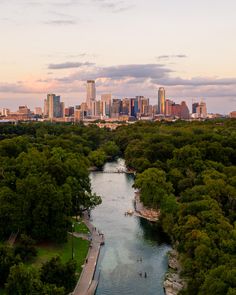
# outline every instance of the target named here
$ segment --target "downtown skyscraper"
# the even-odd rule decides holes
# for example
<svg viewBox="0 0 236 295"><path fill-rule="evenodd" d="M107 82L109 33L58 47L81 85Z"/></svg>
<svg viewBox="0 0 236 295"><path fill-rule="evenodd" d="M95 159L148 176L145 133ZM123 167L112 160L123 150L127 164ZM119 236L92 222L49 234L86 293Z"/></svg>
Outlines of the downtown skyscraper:
<svg viewBox="0 0 236 295"><path fill-rule="evenodd" d="M165 112L165 89L162 87L160 87L158 91L158 112L159 114L163 114L164 116Z"/></svg>
<svg viewBox="0 0 236 295"><path fill-rule="evenodd" d="M86 102L89 109L91 109L92 105L93 101L94 103L96 99L96 92L95 81L93 80L88 80L87 83L87 97Z"/></svg>

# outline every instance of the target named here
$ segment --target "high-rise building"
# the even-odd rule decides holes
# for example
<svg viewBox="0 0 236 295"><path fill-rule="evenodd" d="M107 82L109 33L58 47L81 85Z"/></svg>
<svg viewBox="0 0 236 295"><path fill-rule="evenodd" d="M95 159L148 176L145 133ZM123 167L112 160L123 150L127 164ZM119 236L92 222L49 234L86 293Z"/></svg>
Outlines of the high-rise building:
<svg viewBox="0 0 236 295"><path fill-rule="evenodd" d="M147 115L148 113L149 102L149 98L147 98L143 96L140 96L135 98L138 98L138 106L140 115Z"/></svg>
<svg viewBox="0 0 236 295"><path fill-rule="evenodd" d="M192 104L192 113L197 113L197 108L199 104L200 103L196 103L196 102Z"/></svg>
<svg viewBox="0 0 236 295"><path fill-rule="evenodd" d="M106 116L109 117L111 112L111 103L112 95L110 94L102 94L101 97L101 114L102 116Z"/></svg>
<svg viewBox="0 0 236 295"><path fill-rule="evenodd" d="M119 99L113 99L111 110L111 117L114 118L118 118L121 112L121 105L122 107L121 100Z"/></svg>
<svg viewBox="0 0 236 295"><path fill-rule="evenodd" d="M181 107L180 118L183 119L189 119L190 115L189 109L185 101L182 101L180 105Z"/></svg>
<svg viewBox="0 0 236 295"><path fill-rule="evenodd" d="M88 80L87 83L87 97L86 102L90 110L91 106L91 102L95 101L96 97L96 92L95 81L93 80Z"/></svg>
<svg viewBox="0 0 236 295"><path fill-rule="evenodd" d="M60 96L56 96L55 94L48 94L47 96L47 100L45 109L49 108L48 109L47 117L50 119L62 117L61 112L61 107Z"/></svg>
<svg viewBox="0 0 236 295"><path fill-rule="evenodd" d="M165 116L171 116L172 114L172 106L174 103L172 100L168 99L166 99L165 104Z"/></svg>
<svg viewBox="0 0 236 295"><path fill-rule="evenodd" d="M64 118L65 116L65 103L64 102L60 102L60 117Z"/></svg>
<svg viewBox="0 0 236 295"><path fill-rule="evenodd" d="M207 118L207 110L206 103L204 102L200 102L197 108L197 114L198 114L200 118Z"/></svg>
<svg viewBox="0 0 236 295"><path fill-rule="evenodd" d="M139 111L138 100L138 98L132 98L130 99L129 112L129 116L134 117L136 118Z"/></svg>
<svg viewBox="0 0 236 295"><path fill-rule="evenodd" d="M130 99L128 98L123 98L122 101L121 114L124 115L129 115L130 103Z"/></svg>
<svg viewBox="0 0 236 295"><path fill-rule="evenodd" d="M162 87L160 87L158 91L158 113L161 114L165 114L165 89Z"/></svg>
<svg viewBox="0 0 236 295"><path fill-rule="evenodd" d="M195 118L207 118L207 110L206 103L202 101L199 103L193 103L192 108L192 113Z"/></svg>
<svg viewBox="0 0 236 295"><path fill-rule="evenodd" d="M49 109L48 100L46 99L44 99L44 113L43 111L44 117L48 117L49 113Z"/></svg>

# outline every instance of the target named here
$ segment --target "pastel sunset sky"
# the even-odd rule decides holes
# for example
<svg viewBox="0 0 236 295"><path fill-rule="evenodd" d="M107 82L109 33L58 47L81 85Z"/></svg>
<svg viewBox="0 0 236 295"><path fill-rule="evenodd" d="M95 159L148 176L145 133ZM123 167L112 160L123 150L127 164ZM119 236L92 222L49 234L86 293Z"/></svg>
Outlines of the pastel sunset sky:
<svg viewBox="0 0 236 295"><path fill-rule="evenodd" d="M42 105L47 93L58 93L66 105L76 105L85 100L85 85L87 79L96 79L98 97L103 93L111 93L118 98L144 95L151 98L151 104L157 104L157 90L161 86L166 88L167 97L177 101L186 100L189 106L193 100L204 99L207 103L209 112L228 113L236 108L236 0L85 0L0 0L0 107L9 107L13 110L17 109L18 105L25 104L32 108Z"/></svg>

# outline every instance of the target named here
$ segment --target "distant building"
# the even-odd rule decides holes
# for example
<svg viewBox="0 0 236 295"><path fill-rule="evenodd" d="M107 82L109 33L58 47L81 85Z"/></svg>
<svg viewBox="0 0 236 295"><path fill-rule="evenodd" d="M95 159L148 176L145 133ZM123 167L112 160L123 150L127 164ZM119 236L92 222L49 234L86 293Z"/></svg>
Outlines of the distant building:
<svg viewBox="0 0 236 295"><path fill-rule="evenodd" d="M64 118L65 116L65 103L64 102L60 102L60 117Z"/></svg>
<svg viewBox="0 0 236 295"><path fill-rule="evenodd" d="M143 96L136 96L136 100L138 101L138 108L137 112L136 117L139 116L137 117L147 116L149 111L149 99Z"/></svg>
<svg viewBox="0 0 236 295"><path fill-rule="evenodd" d="M48 101L47 99L44 99L44 112L43 110L44 117L48 117L49 112L49 108Z"/></svg>
<svg viewBox="0 0 236 295"><path fill-rule="evenodd" d="M6 108L2 108L1 111L1 116L7 117L10 113L10 109Z"/></svg>
<svg viewBox="0 0 236 295"><path fill-rule="evenodd" d="M91 109L91 103L96 100L96 92L95 81L93 80L88 80L87 83L87 97L86 102L88 106L89 109Z"/></svg>
<svg viewBox="0 0 236 295"><path fill-rule="evenodd" d="M48 119L59 118L63 117L64 110L63 112L62 109L63 104L61 104L60 100L60 96L58 96L54 94L49 94L48 93L47 98L44 102L44 109L45 111L44 116L50 118Z"/></svg>
<svg viewBox="0 0 236 295"><path fill-rule="evenodd" d="M111 118L118 118L121 112L122 107L121 100L119 99L113 99L111 109Z"/></svg>
<svg viewBox="0 0 236 295"><path fill-rule="evenodd" d="M169 99L167 99L165 103L165 116L169 117L173 117L183 119L189 119L190 115L188 107L185 101L182 101L181 104L178 104Z"/></svg>
<svg viewBox="0 0 236 295"><path fill-rule="evenodd" d="M130 99L128 98L124 98L122 99L121 114L123 115L127 115L127 116L129 115L130 103Z"/></svg>
<svg viewBox="0 0 236 295"><path fill-rule="evenodd" d="M110 117L111 111L111 107L112 95L110 94L102 94L101 97L101 108L100 112L102 116L106 117Z"/></svg>
<svg viewBox="0 0 236 295"><path fill-rule="evenodd" d="M139 111L138 98L132 98L130 99L129 112L129 116L134 117L136 118Z"/></svg>
<svg viewBox="0 0 236 295"><path fill-rule="evenodd" d="M236 111L232 111L229 115L230 118L236 118Z"/></svg>
<svg viewBox="0 0 236 295"><path fill-rule="evenodd" d="M30 114L30 109L26 106L19 106L18 112L21 114Z"/></svg>
<svg viewBox="0 0 236 295"><path fill-rule="evenodd" d="M158 91L158 113L161 114L165 114L165 89L162 87L160 87Z"/></svg>
<svg viewBox="0 0 236 295"><path fill-rule="evenodd" d="M199 104L199 103L196 102L192 104L192 113L197 113L197 108Z"/></svg>
<svg viewBox="0 0 236 295"><path fill-rule="evenodd" d="M42 108L40 107L35 107L34 114L37 116L42 116L43 112L42 113Z"/></svg>
<svg viewBox="0 0 236 295"><path fill-rule="evenodd" d="M183 119L188 119L190 118L190 114L189 109L185 101L182 101L180 106L181 106L180 118Z"/></svg>
<svg viewBox="0 0 236 295"><path fill-rule="evenodd" d="M174 103L172 100L168 99L166 99L165 104L165 116L171 116L172 114L172 106Z"/></svg>
<svg viewBox="0 0 236 295"><path fill-rule="evenodd" d="M74 107L70 106L66 108L65 109L65 117L72 117L74 114Z"/></svg>
<svg viewBox="0 0 236 295"><path fill-rule="evenodd" d="M207 110L206 103L202 101L199 103L193 103L192 108L192 117L197 118L207 118Z"/></svg>

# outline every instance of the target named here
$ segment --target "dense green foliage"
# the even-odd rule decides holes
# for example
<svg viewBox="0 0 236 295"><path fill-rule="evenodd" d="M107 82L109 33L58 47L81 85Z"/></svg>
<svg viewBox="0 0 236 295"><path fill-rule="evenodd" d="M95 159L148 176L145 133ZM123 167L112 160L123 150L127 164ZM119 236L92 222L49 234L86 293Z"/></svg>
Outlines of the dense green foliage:
<svg viewBox="0 0 236 295"><path fill-rule="evenodd" d="M138 173L135 182L135 187L141 191L141 200L148 206L161 209L161 215L160 222L163 228L170 236L174 245L179 251L183 268L183 274L188 282L188 288L181 293L190 295L236 294L236 121L229 120L221 121L197 122L153 123L149 122L145 123L140 122L134 125L122 127L117 130L115 136L115 142L119 145L128 166L135 169Z"/></svg>
<svg viewBox="0 0 236 295"><path fill-rule="evenodd" d="M69 294L76 282L75 276L76 268L74 262L69 262L64 265L58 260L53 260L43 266L40 277L37 270L27 268L22 262L31 263L33 257L37 254L33 242L48 241L59 243L64 243L67 239L67 232L71 230L71 217L102 203L100 197L92 193L89 176L89 166L102 167L106 161L115 157L119 154L119 148L111 138L109 130L102 130L95 126L86 127L82 125L50 124L46 123L33 123L16 125L0 124L0 240L7 240L12 233L18 233L18 239L14 249L3 245L0 249L0 286L6 285L7 294Z"/></svg>
<svg viewBox="0 0 236 295"><path fill-rule="evenodd" d="M221 120L223 121L162 123L142 122L120 127L114 132L100 129L95 126L86 127L82 125L40 124L0 125L0 239L7 239L13 231L24 235L17 251L7 247L0 247L0 286L7 282L6 289L9 294L13 294L11 290L18 290L18 294L29 294L29 288L39 294L65 294L74 283L74 263L62 266L59 260L55 259L44 265L41 274L30 269L23 264L34 252L31 238L37 241L50 240L61 242L66 240L68 230L71 226L71 216L80 214L84 210L100 203L100 198L91 193L88 168L94 166L101 168L106 161L120 155L124 156L128 167L136 169L135 187L140 190L142 202L147 206L161 209L160 224L169 235L180 254L183 270L182 274L188 282L188 287L181 294L198 295L232 295L236 294L236 123L232 120ZM61 284L57 281L57 276L65 276L65 268L71 269L72 281Z"/></svg>
<svg viewBox="0 0 236 295"><path fill-rule="evenodd" d="M67 229L71 226L70 216L74 214L78 215L82 211L97 205L101 202L100 198L91 193L88 167L93 166L101 167L107 159L114 157L119 153L119 149L115 143L109 139L109 131L100 129L95 126L89 127L68 125L41 124L0 125L0 179L0 239L5 239L13 232L25 233L37 241L48 239L61 242L65 241L67 236Z"/></svg>

